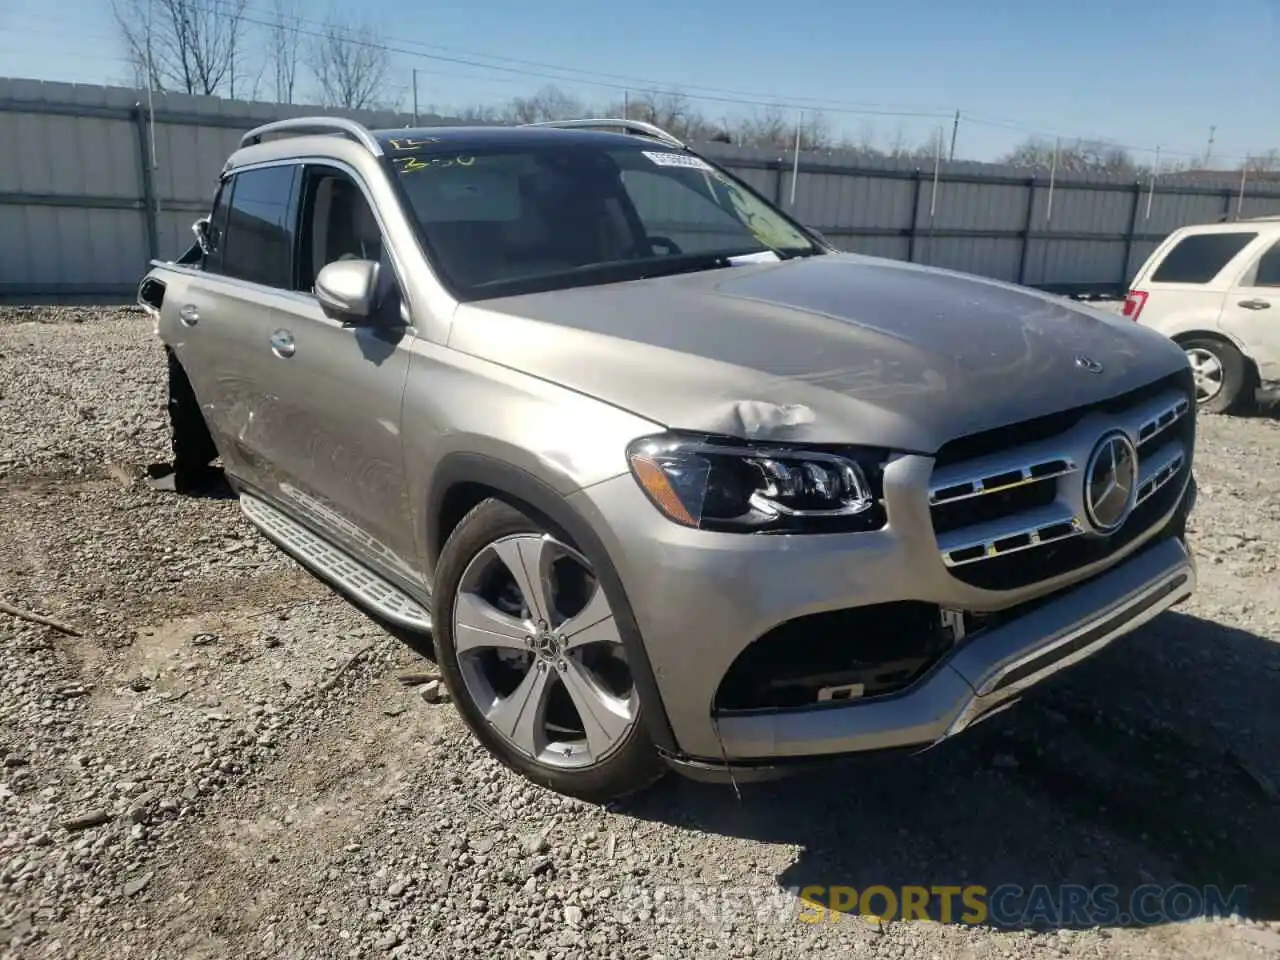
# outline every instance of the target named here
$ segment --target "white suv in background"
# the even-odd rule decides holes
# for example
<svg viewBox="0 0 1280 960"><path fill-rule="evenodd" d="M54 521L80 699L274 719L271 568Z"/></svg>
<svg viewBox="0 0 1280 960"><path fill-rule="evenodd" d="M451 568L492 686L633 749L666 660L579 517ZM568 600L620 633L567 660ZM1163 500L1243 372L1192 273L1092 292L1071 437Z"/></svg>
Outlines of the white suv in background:
<svg viewBox="0 0 1280 960"><path fill-rule="evenodd" d="M1222 223L1183 227L1173 232L1149 257L1137 274L1125 301L1123 315L1165 334L1183 347L1195 375L1198 402L1202 410L1218 413L1241 409L1254 399L1257 389L1280 384L1280 215Z"/></svg>

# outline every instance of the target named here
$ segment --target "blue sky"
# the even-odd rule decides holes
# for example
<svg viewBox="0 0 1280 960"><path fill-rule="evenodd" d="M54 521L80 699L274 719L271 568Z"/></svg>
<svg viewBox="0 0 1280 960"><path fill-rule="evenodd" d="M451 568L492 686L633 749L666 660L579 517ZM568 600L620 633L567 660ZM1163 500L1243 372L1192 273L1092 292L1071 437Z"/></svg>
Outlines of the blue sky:
<svg viewBox="0 0 1280 960"><path fill-rule="evenodd" d="M703 112L714 117L748 114L762 102L819 106L834 128L855 137L870 135L883 146L900 135L913 145L950 129L953 110L962 111L956 156L991 160L1030 135L1099 138L1126 144L1148 163L1159 145L1165 157L1181 159L1205 152L1211 125L1216 126L1213 154L1227 166L1280 143L1280 0L1243 0L1225 5L1196 0L1074 0L1067 2L992 0L967 4L937 0L868 4L835 2L802 12L792 4L751 0L700 6L689 0L650 0L646 3L484 0L461 4L447 0L347 0L339 9L362 11L401 52L392 57L391 87L407 106L412 68L418 68L420 102L445 107L527 95L549 81L592 102L621 99L623 88L683 89ZM91 83L117 83L128 75L107 0L0 0L0 75ZM249 0L251 16L265 18L273 0ZM303 5L305 18L321 21L328 7ZM451 63L434 57L453 57L473 64Z"/></svg>

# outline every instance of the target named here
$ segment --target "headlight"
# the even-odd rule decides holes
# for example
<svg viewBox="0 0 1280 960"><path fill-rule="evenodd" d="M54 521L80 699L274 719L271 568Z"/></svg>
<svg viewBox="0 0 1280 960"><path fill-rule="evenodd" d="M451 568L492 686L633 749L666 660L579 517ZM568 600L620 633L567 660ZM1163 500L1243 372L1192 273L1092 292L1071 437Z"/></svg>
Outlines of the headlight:
<svg viewBox="0 0 1280 960"><path fill-rule="evenodd" d="M880 492L881 469L887 453L868 449L813 450L704 437L664 436L637 439L628 449L628 462L637 481L661 512L676 523L705 530L782 533L863 531L881 528L886 523Z"/></svg>

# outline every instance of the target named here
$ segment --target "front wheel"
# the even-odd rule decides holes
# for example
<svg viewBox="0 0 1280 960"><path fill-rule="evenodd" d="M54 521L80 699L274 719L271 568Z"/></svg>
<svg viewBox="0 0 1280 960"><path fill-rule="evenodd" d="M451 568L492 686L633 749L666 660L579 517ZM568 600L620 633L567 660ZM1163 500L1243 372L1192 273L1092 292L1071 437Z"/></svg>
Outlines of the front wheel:
<svg viewBox="0 0 1280 960"><path fill-rule="evenodd" d="M1201 409L1211 413L1224 413L1237 409L1243 405L1250 387L1249 367L1243 355L1230 343L1214 338L1198 338L1184 341L1181 344L1192 370L1196 392L1196 400Z"/></svg>
<svg viewBox="0 0 1280 960"><path fill-rule="evenodd" d="M532 780L558 792L598 803L637 791L658 779L666 769L645 729L639 693L633 681L614 613L589 561L562 535L546 528L505 503L489 499L471 511L451 534L442 552L433 589L435 638L441 672L460 713L480 742L502 762Z"/></svg>

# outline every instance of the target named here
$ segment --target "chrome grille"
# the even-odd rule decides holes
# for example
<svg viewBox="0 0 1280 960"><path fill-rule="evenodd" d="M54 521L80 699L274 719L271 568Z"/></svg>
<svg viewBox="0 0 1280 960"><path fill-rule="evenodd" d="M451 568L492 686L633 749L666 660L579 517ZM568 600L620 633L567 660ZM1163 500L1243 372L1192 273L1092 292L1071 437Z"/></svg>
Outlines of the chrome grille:
<svg viewBox="0 0 1280 960"><path fill-rule="evenodd" d="M1044 426L1020 424L1009 435L1033 438L1010 448L993 450L992 435L982 435L976 456L964 458L965 440L957 442L935 468L928 496L942 562L961 580L991 589L1007 589L1055 576L1104 557L1160 521L1172 507L1185 484L1194 445L1194 410L1188 383L1178 376L1116 400L1045 419ZM1093 528L1084 507L1086 468L1096 444L1104 435L1117 430L1126 434L1138 454L1136 492L1129 516L1119 529L1106 536Z"/></svg>

